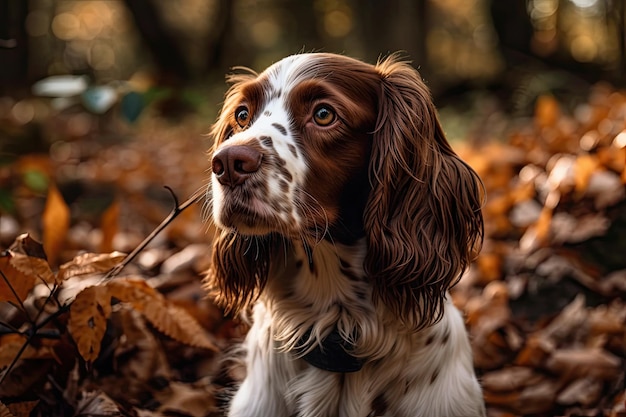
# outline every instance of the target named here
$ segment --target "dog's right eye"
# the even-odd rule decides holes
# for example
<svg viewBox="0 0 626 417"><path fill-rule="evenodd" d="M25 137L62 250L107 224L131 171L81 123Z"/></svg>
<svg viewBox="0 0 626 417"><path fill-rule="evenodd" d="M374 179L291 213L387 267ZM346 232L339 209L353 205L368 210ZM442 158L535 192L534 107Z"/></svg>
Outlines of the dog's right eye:
<svg viewBox="0 0 626 417"><path fill-rule="evenodd" d="M248 109L244 106L241 106L236 109L235 114L235 119L237 122L239 126L243 128L247 126L249 122L250 116Z"/></svg>

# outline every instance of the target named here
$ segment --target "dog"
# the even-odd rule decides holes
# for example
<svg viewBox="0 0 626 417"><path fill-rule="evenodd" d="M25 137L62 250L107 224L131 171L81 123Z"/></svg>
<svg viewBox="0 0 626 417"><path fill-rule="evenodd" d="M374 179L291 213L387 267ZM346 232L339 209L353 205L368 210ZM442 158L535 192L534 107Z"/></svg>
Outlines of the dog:
<svg viewBox="0 0 626 417"><path fill-rule="evenodd" d="M372 65L349 57L327 53L303 53L284 58L258 74L248 70L231 75L223 107L212 130L211 178L206 202L217 230L206 286L211 296L228 312L248 317L252 325L242 344L246 375L228 404L227 415L231 417L473 417L486 415L481 389L473 368L472 353L461 312L451 303L448 292L480 250L484 232L481 210L484 198L481 180L455 153L444 135L430 93L415 68L395 54Z"/></svg>

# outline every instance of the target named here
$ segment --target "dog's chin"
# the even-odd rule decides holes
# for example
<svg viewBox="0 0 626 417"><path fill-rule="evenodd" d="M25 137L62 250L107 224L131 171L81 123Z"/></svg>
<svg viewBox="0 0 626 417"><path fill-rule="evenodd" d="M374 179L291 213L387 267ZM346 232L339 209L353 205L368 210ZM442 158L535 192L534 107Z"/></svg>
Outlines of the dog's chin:
<svg viewBox="0 0 626 417"><path fill-rule="evenodd" d="M261 236L276 233L291 237L297 236L298 232L294 228L293 224L288 225L271 212L252 210L249 206L243 207L227 206L229 207L223 207L221 211L214 213L214 222L218 227L226 230L230 230L238 234L252 236Z"/></svg>

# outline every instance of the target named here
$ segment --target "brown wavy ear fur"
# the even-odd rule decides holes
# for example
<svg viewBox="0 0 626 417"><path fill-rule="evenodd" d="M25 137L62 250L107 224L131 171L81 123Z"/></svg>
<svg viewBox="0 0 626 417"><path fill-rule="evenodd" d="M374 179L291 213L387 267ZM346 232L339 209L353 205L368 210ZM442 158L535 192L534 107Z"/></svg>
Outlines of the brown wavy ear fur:
<svg viewBox="0 0 626 417"><path fill-rule="evenodd" d="M481 211L483 192L482 184L476 173L455 154L445 137L429 92L415 69L393 56L377 64L382 83L377 124L374 135L370 171L372 190L365 211L365 219L368 249L364 265L373 282L376 296L410 327L417 330L430 325L441 319L446 292L457 280L480 249L483 235L483 221Z"/></svg>
<svg viewBox="0 0 626 417"><path fill-rule="evenodd" d="M227 311L236 315L254 302L266 284L269 275L270 263L279 239L274 235L248 237L226 230L219 230L214 238L211 266L205 278L205 287L215 302Z"/></svg>

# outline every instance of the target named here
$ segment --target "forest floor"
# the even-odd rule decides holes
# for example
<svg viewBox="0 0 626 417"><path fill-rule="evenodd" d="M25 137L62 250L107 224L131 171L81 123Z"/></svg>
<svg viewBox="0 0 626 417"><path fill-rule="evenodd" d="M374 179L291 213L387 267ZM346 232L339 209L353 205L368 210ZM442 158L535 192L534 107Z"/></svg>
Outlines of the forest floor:
<svg viewBox="0 0 626 417"><path fill-rule="evenodd" d="M96 116L83 111L48 112L24 123L13 102L0 100L0 133L11 140L3 150L0 172L0 355L0 416L126 415L131 416L219 416L225 388L239 377L237 369L222 370L220 355L245 335L245 326L226 316L204 296L201 280L210 263L213 226L206 219L201 200L185 209L116 276L106 275L182 202L204 191L208 178L209 121L197 116L184 116L174 121L147 114L131 127L112 114ZM588 98L570 114L552 96L539 97L532 118L510 121L503 115L494 115L506 128L486 135L493 118L454 146L484 180L488 198L484 208L486 235L482 253L452 292L453 302L464 311L490 416L626 416L626 238L626 95L603 84L592 88Z"/></svg>

